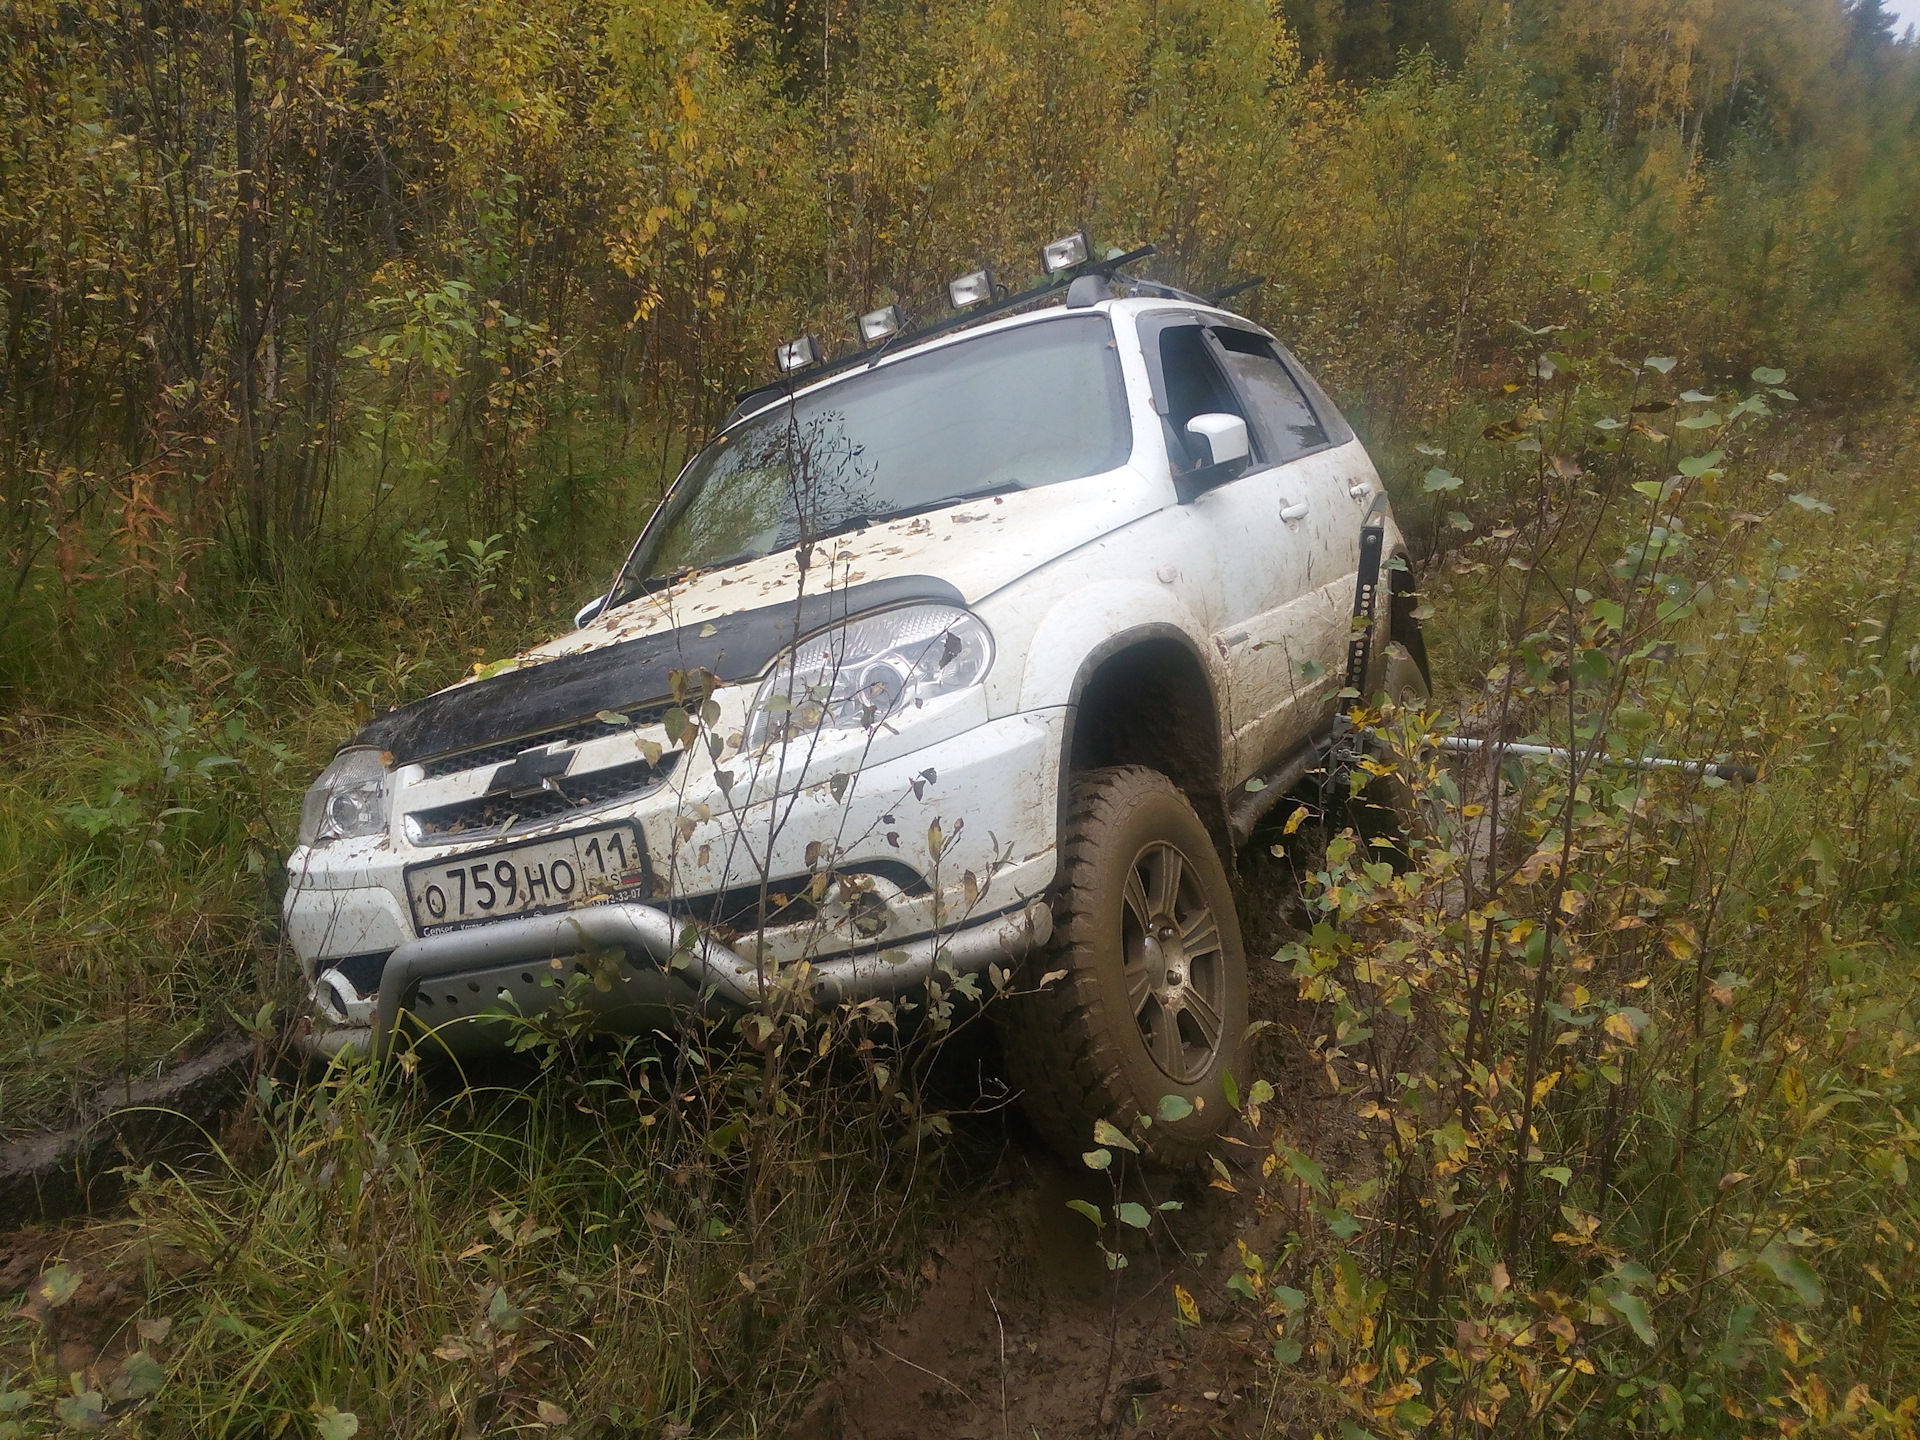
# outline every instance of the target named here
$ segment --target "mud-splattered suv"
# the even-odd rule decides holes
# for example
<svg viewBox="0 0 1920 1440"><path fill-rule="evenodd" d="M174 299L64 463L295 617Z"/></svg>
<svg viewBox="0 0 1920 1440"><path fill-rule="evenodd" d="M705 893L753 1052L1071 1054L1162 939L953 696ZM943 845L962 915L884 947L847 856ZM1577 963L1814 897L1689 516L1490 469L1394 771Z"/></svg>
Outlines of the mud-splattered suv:
<svg viewBox="0 0 1920 1440"><path fill-rule="evenodd" d="M1258 325L1191 295L1119 276L1117 263L1074 266L1034 293L981 303L931 333L901 335L890 311L865 318L870 349L828 366L811 340L782 348L783 384L750 395L671 487L608 593L582 610L576 629L478 677L377 718L343 748L308 792L285 905L285 930L314 984L309 1046L324 1053L430 1033L456 1051L500 1046L512 1012L540 1012L565 992L611 1030L653 1027L672 1006L742 1007L983 989L1015 976L1002 1018L1010 1068L1040 1129L1078 1150L1093 1117L1127 1118L1171 1093L1209 1104L1155 1134L1163 1156L1200 1145L1227 1114L1218 1098L1246 1027L1246 966L1228 873L1233 848L1326 746L1349 647L1364 524L1392 557L1400 545L1369 455L1310 375ZM1410 606L1391 594L1374 627L1369 690L1425 691Z"/></svg>

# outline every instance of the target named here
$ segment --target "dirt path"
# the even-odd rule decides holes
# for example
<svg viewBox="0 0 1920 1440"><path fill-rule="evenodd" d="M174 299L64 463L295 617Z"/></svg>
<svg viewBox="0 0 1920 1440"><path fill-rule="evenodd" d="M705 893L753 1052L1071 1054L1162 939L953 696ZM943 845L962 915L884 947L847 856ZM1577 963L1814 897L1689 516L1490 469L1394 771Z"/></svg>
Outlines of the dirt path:
<svg viewBox="0 0 1920 1440"><path fill-rule="evenodd" d="M1014 1118L997 1165L919 1262L922 1286L904 1318L855 1321L841 1332L842 1366L815 1394L791 1440L1046 1440L1070 1436L1187 1437L1289 1435L1288 1418L1257 1396L1254 1365L1267 1348L1245 1306L1228 1295L1224 1282L1240 1269L1236 1239L1270 1255L1278 1240L1277 1217L1256 1215L1249 1182L1230 1195L1199 1176L1133 1178L1125 1198L1152 1202L1175 1197L1186 1207L1132 1242L1116 1288L1088 1221L1067 1207L1076 1198L1109 1208L1115 1198L1105 1177L1057 1159ZM1260 1045L1259 1070L1278 1092L1277 1124L1291 1128L1326 1124L1328 1102L1309 1098L1323 1089L1289 1037L1293 984L1270 957L1288 934L1284 917L1293 892L1290 871L1257 846L1240 860L1254 1016L1277 1021L1278 1037ZM1184 1325L1177 1316L1176 1284L1196 1300L1202 1323ZM1254 1170L1266 1149L1257 1144L1220 1150Z"/></svg>
<svg viewBox="0 0 1920 1440"><path fill-rule="evenodd" d="M1250 1435L1245 1343L1252 1336L1178 1324L1172 1286L1177 1282L1197 1296L1216 1291L1229 1272L1232 1235L1247 1219L1230 1196L1181 1186L1188 1209L1168 1231L1135 1245L1116 1288L1084 1218L1066 1207L1071 1198L1111 1203L1111 1194L1090 1173L1074 1174L1031 1141L1004 1160L995 1181L946 1235L933 1242L920 1267L925 1285L904 1321L850 1326L841 1334L844 1368L817 1392L795 1437L856 1440L995 1440L1103 1433L1118 1421L1140 1436Z"/></svg>

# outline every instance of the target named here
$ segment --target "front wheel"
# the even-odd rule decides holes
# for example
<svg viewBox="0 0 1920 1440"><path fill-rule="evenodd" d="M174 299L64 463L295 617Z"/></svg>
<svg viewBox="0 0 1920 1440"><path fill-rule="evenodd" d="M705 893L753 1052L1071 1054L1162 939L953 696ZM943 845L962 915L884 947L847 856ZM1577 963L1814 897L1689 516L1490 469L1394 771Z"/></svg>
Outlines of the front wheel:
<svg viewBox="0 0 1920 1440"><path fill-rule="evenodd" d="M997 1010L1008 1067L1033 1125L1069 1157L1091 1148L1093 1122L1104 1118L1141 1139L1144 1151L1163 1164L1190 1164L1230 1119L1224 1078L1241 1065L1247 1010L1246 963L1232 893L1211 837L1185 797L1165 776L1144 767L1117 767L1083 773L1072 780L1063 845L1064 888L1056 905L1058 944L1031 961L1035 973L1067 971L1047 992L1013 996ZM1174 1121L1160 1119L1160 1101L1171 1094L1186 1101L1192 1112ZM1144 1134L1129 1127L1143 1112L1154 1120Z"/></svg>

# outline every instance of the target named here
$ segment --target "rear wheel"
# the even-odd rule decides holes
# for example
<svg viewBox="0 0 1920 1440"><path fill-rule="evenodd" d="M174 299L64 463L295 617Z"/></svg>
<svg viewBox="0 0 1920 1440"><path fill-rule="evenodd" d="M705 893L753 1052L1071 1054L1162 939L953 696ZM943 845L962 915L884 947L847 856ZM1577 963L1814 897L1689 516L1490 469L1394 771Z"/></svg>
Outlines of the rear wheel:
<svg viewBox="0 0 1920 1440"><path fill-rule="evenodd" d="M1070 1156L1089 1149L1094 1120L1106 1119L1126 1129L1142 1112L1155 1118L1142 1147L1163 1164L1192 1162L1230 1118L1223 1077L1239 1068L1247 1013L1246 964L1232 893L1211 837L1183 794L1162 774L1142 767L1118 767L1083 773L1072 781L1063 846L1065 886L1057 903L1059 944L1031 962L1036 972L1067 971L1047 992L1011 997L998 1011L1007 1063L1031 1121L1051 1143ZM1159 1101L1170 1094L1186 1100L1193 1112L1173 1122L1158 1119Z"/></svg>
<svg viewBox="0 0 1920 1440"><path fill-rule="evenodd" d="M1430 691L1424 674L1406 647L1397 641L1388 644L1380 689L1396 706L1423 705L1430 697Z"/></svg>

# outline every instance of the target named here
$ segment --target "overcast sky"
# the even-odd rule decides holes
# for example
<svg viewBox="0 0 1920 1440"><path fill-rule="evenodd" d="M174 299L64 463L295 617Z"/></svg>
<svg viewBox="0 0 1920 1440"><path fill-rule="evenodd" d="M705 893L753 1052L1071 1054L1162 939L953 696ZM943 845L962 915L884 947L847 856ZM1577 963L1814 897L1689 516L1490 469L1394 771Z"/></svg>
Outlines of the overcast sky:
<svg viewBox="0 0 1920 1440"><path fill-rule="evenodd" d="M1885 0L1885 8L1899 16L1898 29L1903 30L1909 23L1920 27L1920 0Z"/></svg>

